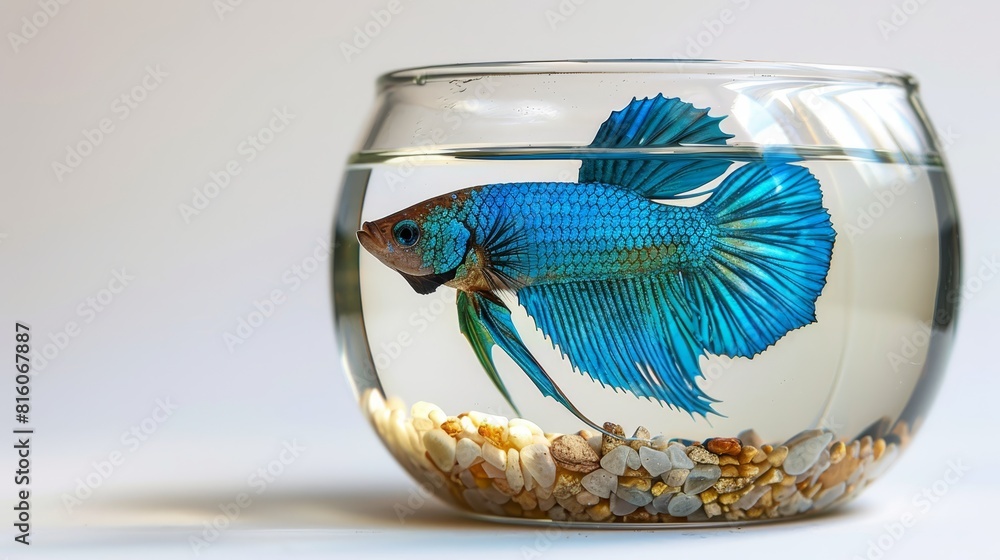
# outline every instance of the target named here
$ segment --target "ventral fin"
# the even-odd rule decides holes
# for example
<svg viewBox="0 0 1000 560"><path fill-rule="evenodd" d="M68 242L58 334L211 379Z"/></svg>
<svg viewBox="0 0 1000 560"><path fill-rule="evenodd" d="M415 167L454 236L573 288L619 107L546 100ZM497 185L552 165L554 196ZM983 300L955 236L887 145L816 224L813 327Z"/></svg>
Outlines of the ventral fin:
<svg viewBox="0 0 1000 560"><path fill-rule="evenodd" d="M666 98L660 94L653 98L634 99L624 109L614 112L601 126L589 147L598 148L624 148L673 147L685 145L725 145L727 140L734 136L721 130L719 123L724 117L709 117L709 109L699 109L677 98ZM622 186L651 199L668 199L677 198L712 181L723 174L732 163L728 160L664 158L651 159L636 155L635 157L584 159L579 174L579 183L597 182Z"/></svg>
<svg viewBox="0 0 1000 560"><path fill-rule="evenodd" d="M457 269L446 273L417 276L412 275L399 271L400 274L418 294L425 295L432 293L439 287L454 279Z"/></svg>

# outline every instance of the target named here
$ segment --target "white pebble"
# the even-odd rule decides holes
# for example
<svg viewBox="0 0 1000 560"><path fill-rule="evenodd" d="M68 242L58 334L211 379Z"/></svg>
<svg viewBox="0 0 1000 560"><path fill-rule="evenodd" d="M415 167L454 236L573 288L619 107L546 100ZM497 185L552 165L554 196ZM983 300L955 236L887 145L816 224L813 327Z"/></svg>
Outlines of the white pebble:
<svg viewBox="0 0 1000 560"><path fill-rule="evenodd" d="M524 488L524 479L521 470L518 451L512 448L508 450L506 470L505 471L508 484L514 493L518 493Z"/></svg>
<svg viewBox="0 0 1000 560"><path fill-rule="evenodd" d="M582 486L588 491L597 496L604 498L608 498L617 487L619 478L615 475L603 469L598 469L582 477L581 482Z"/></svg>
<svg viewBox="0 0 1000 560"><path fill-rule="evenodd" d="M498 448L489 442L485 442L482 446L482 455L485 461L498 469L502 470L506 469L507 463L507 454L502 450Z"/></svg>
<svg viewBox="0 0 1000 560"><path fill-rule="evenodd" d="M446 472L450 471L455 461L456 451L456 444L454 439L443 430L437 428L424 433L422 440L425 447L433 462L442 470Z"/></svg>
<svg viewBox="0 0 1000 560"><path fill-rule="evenodd" d="M508 426L512 429L518 426L525 427L530 431L532 435L544 436L544 433L538 425L528 420L521 418L514 418L509 420Z"/></svg>
<svg viewBox="0 0 1000 560"><path fill-rule="evenodd" d="M474 442L469 439L459 439L456 445L456 452L455 457L459 467L462 469L466 469L472 465L478 458L482 457L482 452L480 447Z"/></svg>
<svg viewBox="0 0 1000 560"><path fill-rule="evenodd" d="M405 408L405 404L403 400L396 396L391 396L386 401L386 407L391 410L402 410Z"/></svg>
<svg viewBox="0 0 1000 560"><path fill-rule="evenodd" d="M506 470L494 466L487 462L483 462L482 465L483 470L487 473L488 477L492 479L501 478L506 478Z"/></svg>
<svg viewBox="0 0 1000 560"><path fill-rule="evenodd" d="M462 432L460 433L460 437L471 440L480 446L486 440L478 432L478 428L467 415L460 418L460 424L462 428Z"/></svg>
<svg viewBox="0 0 1000 560"><path fill-rule="evenodd" d="M429 420L433 423L434 427L439 427L448 420L448 416L439 408L429 410L428 416Z"/></svg>
<svg viewBox="0 0 1000 560"><path fill-rule="evenodd" d="M443 414L443 411L438 406L428 402L423 401L419 401L414 403L410 411L410 416L415 419L418 418L429 418L430 413L435 410Z"/></svg>
<svg viewBox="0 0 1000 560"><path fill-rule="evenodd" d="M363 405L369 417L373 416L378 412L385 409L385 401L380 391L375 389L368 389L362 398L364 404Z"/></svg>
<svg viewBox="0 0 1000 560"><path fill-rule="evenodd" d="M800 475L808 471L818 460L821 454L833 438L833 432L827 432L804 440L790 448L787 456L781 466L786 473L792 475Z"/></svg>
<svg viewBox="0 0 1000 560"><path fill-rule="evenodd" d="M425 417L414 417L412 420L412 424L415 429L421 432L425 432L434 428L437 427L431 420Z"/></svg>
<svg viewBox="0 0 1000 560"><path fill-rule="evenodd" d="M669 471L672 467L671 461L666 453L646 447L641 447L639 451L639 457L642 465L653 477L658 476L665 472Z"/></svg>
<svg viewBox="0 0 1000 560"><path fill-rule="evenodd" d="M550 495L543 498L541 497L538 498L538 508L542 511L546 511L552 508L557 502L555 498Z"/></svg>
<svg viewBox="0 0 1000 560"><path fill-rule="evenodd" d="M633 513L640 506L638 506L620 498L616 495L610 495L610 511L615 515L621 516Z"/></svg>
<svg viewBox="0 0 1000 560"><path fill-rule="evenodd" d="M576 500L581 504L585 506L590 506L595 505L601 501L599 497L586 490L581 490L576 496Z"/></svg>
<svg viewBox="0 0 1000 560"><path fill-rule="evenodd" d="M508 440L513 447L520 449L532 444L533 436L529 428L516 425L509 427Z"/></svg>
<svg viewBox="0 0 1000 560"><path fill-rule="evenodd" d="M520 459L527 472L542 486L550 487L555 484L556 472L556 467L549 450L547 446L536 444L532 444L522 449L520 453ZM513 428L511 432L513 435Z"/></svg>
<svg viewBox="0 0 1000 560"><path fill-rule="evenodd" d="M623 445L615 448L601 459L600 464L604 469L616 475L623 475L625 471L630 455L636 452L628 446Z"/></svg>

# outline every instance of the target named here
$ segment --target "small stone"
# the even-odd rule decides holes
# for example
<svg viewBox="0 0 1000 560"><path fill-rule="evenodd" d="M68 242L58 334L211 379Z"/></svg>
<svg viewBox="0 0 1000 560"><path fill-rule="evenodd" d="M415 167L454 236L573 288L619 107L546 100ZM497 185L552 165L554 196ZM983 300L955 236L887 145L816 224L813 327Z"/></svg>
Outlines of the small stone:
<svg viewBox="0 0 1000 560"><path fill-rule="evenodd" d="M656 450L663 451L667 449L670 443L670 439L663 435L659 435L652 438L650 442L650 446Z"/></svg>
<svg viewBox="0 0 1000 560"><path fill-rule="evenodd" d="M449 435L453 437L457 437L462 431L462 427L461 423L459 419L454 417L450 417L444 422L440 425L441 429L445 431Z"/></svg>
<svg viewBox="0 0 1000 560"><path fill-rule="evenodd" d="M687 452L688 457L695 463L718 465L719 461L718 455L714 454L702 447L695 446L688 449Z"/></svg>
<svg viewBox="0 0 1000 560"><path fill-rule="evenodd" d="M759 474L760 470L757 466L750 464L743 464L738 467L738 476L745 477L755 477Z"/></svg>
<svg viewBox="0 0 1000 560"><path fill-rule="evenodd" d="M629 460L630 455L637 454L635 450L630 447L622 445L614 448L607 454L603 456L600 462L601 467L610 472L617 475L623 475Z"/></svg>
<svg viewBox="0 0 1000 560"><path fill-rule="evenodd" d="M485 439L497 447L503 447L508 438L508 431L507 426L503 425L486 423L479 426L478 433Z"/></svg>
<svg viewBox="0 0 1000 560"><path fill-rule="evenodd" d="M518 492L514 491L507 482L506 478L499 478L495 479L492 479L492 486L502 493L509 496L515 496Z"/></svg>
<svg viewBox="0 0 1000 560"><path fill-rule="evenodd" d="M789 448L787 456L782 464L782 468L787 474L794 475L799 475L804 473L816 463L822 453L833 438L832 432L826 432L797 443L792 447Z"/></svg>
<svg viewBox="0 0 1000 560"><path fill-rule="evenodd" d="M713 488L709 488L698 494L703 503L709 503L713 502L717 500L719 495L717 491Z"/></svg>
<svg viewBox="0 0 1000 560"><path fill-rule="evenodd" d="M607 421L603 426L606 433L602 434L601 455L605 456L615 448L625 443L625 434L623 428L619 425Z"/></svg>
<svg viewBox="0 0 1000 560"><path fill-rule="evenodd" d="M764 443L762 439L754 430L750 429L741 432L736 436L745 446L749 445L755 447L760 448Z"/></svg>
<svg viewBox="0 0 1000 560"><path fill-rule="evenodd" d="M511 445L519 450L527 446L532 444L533 436L528 428L524 426L514 426L509 428L508 441Z"/></svg>
<svg viewBox="0 0 1000 560"><path fill-rule="evenodd" d="M625 523L648 523L656 520L655 515L648 512L644 509L633 512L623 517L622 521Z"/></svg>
<svg viewBox="0 0 1000 560"><path fill-rule="evenodd" d="M880 438L874 441L873 448L873 456L875 460L878 460L886 449L886 441Z"/></svg>
<svg viewBox="0 0 1000 560"><path fill-rule="evenodd" d="M651 492L654 497L660 496L669 486L663 482L658 482L651 487Z"/></svg>
<svg viewBox="0 0 1000 560"><path fill-rule="evenodd" d="M498 468L488 462L478 463L469 468L475 473L475 469L481 468L485 475L490 478L506 478L506 468ZM506 465L506 454L505 456L505 467Z"/></svg>
<svg viewBox="0 0 1000 560"><path fill-rule="evenodd" d="M621 516L629 514L635 511L639 506L630 502L620 498L616 495L612 494L610 497L610 511L615 515Z"/></svg>
<svg viewBox="0 0 1000 560"><path fill-rule="evenodd" d="M456 445L455 458L460 469L466 469L472 465L476 460L482 457L481 447L469 439L459 439Z"/></svg>
<svg viewBox="0 0 1000 560"><path fill-rule="evenodd" d="M603 469L598 469L586 475L580 480L583 487L593 494L602 498L608 498L616 488L618 483L618 477L615 475Z"/></svg>
<svg viewBox="0 0 1000 560"><path fill-rule="evenodd" d="M671 463L674 469L690 469L694 468L694 462L690 459L686 453L684 446L677 444L669 446L666 452Z"/></svg>
<svg viewBox="0 0 1000 560"><path fill-rule="evenodd" d="M487 441L482 446L481 451L485 462L498 469L505 470L507 463L507 456L506 452Z"/></svg>
<svg viewBox="0 0 1000 560"><path fill-rule="evenodd" d="M471 471L467 470L462 470L459 474L459 479L466 488L472 488L477 487L475 477Z"/></svg>
<svg viewBox="0 0 1000 560"><path fill-rule="evenodd" d="M753 446L745 445L742 449L738 457L739 463L742 464L746 464L751 462L758 452L757 448Z"/></svg>
<svg viewBox="0 0 1000 560"><path fill-rule="evenodd" d="M649 447L641 447L638 453L641 464L651 476L656 477L671 469L672 465L667 454L661 451L658 451Z"/></svg>
<svg viewBox="0 0 1000 560"><path fill-rule="evenodd" d="M586 490L581 489L575 496L576 500L581 504L585 506L591 506L595 505L600 502L600 498Z"/></svg>
<svg viewBox="0 0 1000 560"><path fill-rule="evenodd" d="M767 460L774 468L782 465L788 454L789 450L786 446L781 446L768 452L767 453Z"/></svg>
<svg viewBox="0 0 1000 560"><path fill-rule="evenodd" d="M760 485L766 485L780 483L784 478L784 474L779 468L772 468L755 480L755 484Z"/></svg>
<svg viewBox="0 0 1000 560"><path fill-rule="evenodd" d="M435 427L439 427L444 424L448 420L448 416L439 408L429 410L428 417L432 422Z"/></svg>
<svg viewBox="0 0 1000 560"><path fill-rule="evenodd" d="M737 477L735 478L720 478L712 487L721 494L735 492L744 488L751 482L748 478Z"/></svg>
<svg viewBox="0 0 1000 560"><path fill-rule="evenodd" d="M684 485L689 475L690 471L689 469L676 469L676 468L669 471L664 477L664 481L667 485L676 487Z"/></svg>
<svg viewBox="0 0 1000 560"><path fill-rule="evenodd" d="M650 505L657 513L668 513L669 503L676 493L670 493L664 492L654 498Z"/></svg>
<svg viewBox="0 0 1000 560"><path fill-rule="evenodd" d="M500 491L492 486L489 486L484 488L480 488L479 491L480 495L490 502L501 505L510 501L511 496Z"/></svg>
<svg viewBox="0 0 1000 560"><path fill-rule="evenodd" d="M550 509L556 505L556 498L553 496L548 496L544 497L537 497L538 504L538 508L542 511L546 511Z"/></svg>
<svg viewBox="0 0 1000 560"><path fill-rule="evenodd" d="M567 498L557 498L557 503L565 509L571 513L581 513L585 511L585 506L581 504L576 500L574 496L571 496Z"/></svg>
<svg viewBox="0 0 1000 560"><path fill-rule="evenodd" d="M680 493L673 496L668 505L667 512L671 515L677 517L685 517L693 513L702 507L702 501L698 496L694 496L684 493Z"/></svg>
<svg viewBox="0 0 1000 560"><path fill-rule="evenodd" d="M727 477L731 478L739 476L739 471L737 467L733 465L728 465L721 467L721 477Z"/></svg>
<svg viewBox="0 0 1000 560"><path fill-rule="evenodd" d="M770 488L766 486L759 486L753 488L741 497L733 505L734 508L746 510L756 505L759 500L762 496L770 491Z"/></svg>
<svg viewBox="0 0 1000 560"><path fill-rule="evenodd" d="M872 449L873 441L870 436L866 436L860 439L860 455L863 459L873 454L873 447Z"/></svg>
<svg viewBox="0 0 1000 560"><path fill-rule="evenodd" d="M718 481L721 475L721 469L716 465L710 465L700 464L690 470L684 485L684 492L688 494L697 494L710 487Z"/></svg>
<svg viewBox="0 0 1000 560"><path fill-rule="evenodd" d="M836 464L840 462L846 456L847 450L846 444L842 441L838 441L832 445L829 450L830 454L830 460L831 464Z"/></svg>
<svg viewBox="0 0 1000 560"><path fill-rule="evenodd" d="M439 428L435 428L424 433L422 440L428 454L435 465L443 471L447 472L451 470L454 464L456 455L456 441L444 431Z"/></svg>
<svg viewBox="0 0 1000 560"><path fill-rule="evenodd" d="M600 467L600 458L583 437L576 435L563 435L552 441L550 452L555 462L560 466L570 471L588 473Z"/></svg>
<svg viewBox="0 0 1000 560"><path fill-rule="evenodd" d="M415 429L421 432L425 432L434 428L433 422L429 419L425 417L418 417L412 419L412 424Z"/></svg>
<svg viewBox="0 0 1000 560"><path fill-rule="evenodd" d="M722 514L721 506L716 503L709 503L704 506L705 513L708 518L712 518L718 516Z"/></svg>
<svg viewBox="0 0 1000 560"><path fill-rule="evenodd" d="M552 495L557 498L562 499L571 497L578 493L582 490L581 479L576 475L572 473L564 473L559 474L556 478L552 491Z"/></svg>
<svg viewBox="0 0 1000 560"><path fill-rule="evenodd" d="M514 418L509 420L508 425L510 429L517 427L526 427L532 435L544 436L544 433L538 425L528 420L521 418Z"/></svg>
<svg viewBox="0 0 1000 560"><path fill-rule="evenodd" d="M653 498L648 484L645 489L628 484L624 484L620 482L615 492L619 498L640 507L650 504Z"/></svg>
<svg viewBox="0 0 1000 560"><path fill-rule="evenodd" d="M511 498L516 502L526 511L535 509L538 505L536 497L530 492L523 492Z"/></svg>
<svg viewBox="0 0 1000 560"><path fill-rule="evenodd" d="M559 522L565 521L568 519L568 515L566 511L563 507L556 505L547 511L547 515L551 520Z"/></svg>
<svg viewBox="0 0 1000 560"><path fill-rule="evenodd" d="M734 456L728 455L719 455L719 465L722 466L728 466L726 465L736 466L740 464L738 458Z"/></svg>
<svg viewBox="0 0 1000 560"><path fill-rule="evenodd" d="M436 405L425 401L418 401L413 404L410 410L410 416L415 419L420 418L429 418L432 411L444 415L443 411Z"/></svg>
<svg viewBox="0 0 1000 560"><path fill-rule="evenodd" d="M610 504L607 502L601 502L586 509L586 511L592 520L597 521L603 521L609 518L612 514L610 508Z"/></svg>
<svg viewBox="0 0 1000 560"><path fill-rule="evenodd" d="M634 433L629 444L634 450L639 451L643 446L648 446L651 435L649 431L644 426L639 426Z"/></svg>
<svg viewBox="0 0 1000 560"><path fill-rule="evenodd" d="M516 493L521 491L524 486L524 478L521 470L518 451L512 448L508 450L507 461L507 465L505 471L507 481L509 485Z"/></svg>
<svg viewBox="0 0 1000 560"><path fill-rule="evenodd" d="M846 487L846 483L842 482L841 483L831 488L824 490L816 496L813 502L813 507L816 509L821 509L828 506L843 495L844 495Z"/></svg>
<svg viewBox="0 0 1000 560"><path fill-rule="evenodd" d="M735 491L727 493L720 493L718 500L720 504L727 506L731 506L743 496L751 488L748 488L741 491Z"/></svg>
<svg viewBox="0 0 1000 560"><path fill-rule="evenodd" d="M554 483L556 474L556 466L552 458L548 447L541 444L532 444L523 448L520 452L520 459L524 468L540 485L548 487Z"/></svg>
<svg viewBox="0 0 1000 560"><path fill-rule="evenodd" d="M711 452L720 455L738 455L742 448L742 444L738 439L732 438L714 438L707 441L705 447Z"/></svg>

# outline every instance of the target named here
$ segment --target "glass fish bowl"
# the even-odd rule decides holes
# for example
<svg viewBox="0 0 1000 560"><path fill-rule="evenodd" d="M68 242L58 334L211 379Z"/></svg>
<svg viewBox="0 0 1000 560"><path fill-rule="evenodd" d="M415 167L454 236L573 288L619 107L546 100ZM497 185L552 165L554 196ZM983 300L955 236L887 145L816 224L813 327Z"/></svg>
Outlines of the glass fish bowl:
<svg viewBox="0 0 1000 560"><path fill-rule="evenodd" d="M363 411L392 455L422 485L464 512L492 519L578 524L687 526L793 518L834 508L854 498L898 459L919 426L939 385L953 335L959 280L959 232L954 199L937 139L918 98L916 80L903 73L864 68L772 63L664 60L497 63L404 69L379 77L375 105L341 189L334 230L334 315L342 359Z"/></svg>

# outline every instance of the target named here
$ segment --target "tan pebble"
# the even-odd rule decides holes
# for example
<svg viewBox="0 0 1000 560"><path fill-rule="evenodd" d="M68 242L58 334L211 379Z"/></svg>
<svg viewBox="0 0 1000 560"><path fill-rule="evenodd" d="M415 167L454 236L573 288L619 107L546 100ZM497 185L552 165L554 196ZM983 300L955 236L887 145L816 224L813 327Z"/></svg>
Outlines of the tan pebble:
<svg viewBox="0 0 1000 560"><path fill-rule="evenodd" d="M651 479L647 478L629 477L619 477L619 485L636 489L643 492L651 489Z"/></svg>
<svg viewBox="0 0 1000 560"><path fill-rule="evenodd" d="M735 478L720 478L712 487L721 494L735 492L744 488L750 483L750 479L746 478L739 477Z"/></svg>
<svg viewBox="0 0 1000 560"><path fill-rule="evenodd" d="M449 418L444 422L440 425L441 429L445 431L449 435L454 437L462 432L462 428L461 421L457 418Z"/></svg>
<svg viewBox="0 0 1000 560"><path fill-rule="evenodd" d="M656 517L643 509L639 509L622 517L622 521L625 523L648 523L654 521Z"/></svg>
<svg viewBox="0 0 1000 560"><path fill-rule="evenodd" d="M514 517L523 517L523 509L520 505L513 501L505 503L502 507L504 512L507 516Z"/></svg>
<svg viewBox="0 0 1000 560"><path fill-rule="evenodd" d="M588 473L598 469L600 459L584 438L576 435L566 435L555 439L551 445L550 452L555 462L563 468L577 472Z"/></svg>
<svg viewBox="0 0 1000 560"><path fill-rule="evenodd" d="M737 467L733 465L727 465L721 468L721 477L727 477L732 478L740 476L739 471Z"/></svg>
<svg viewBox="0 0 1000 560"><path fill-rule="evenodd" d="M740 464L738 458L730 455L721 455L719 458L719 466L726 466L731 465L735 466Z"/></svg>
<svg viewBox="0 0 1000 560"><path fill-rule="evenodd" d="M714 438L707 441L706 446L707 449L712 452L721 455L738 455L742 448L742 444L738 439L732 438Z"/></svg>
<svg viewBox="0 0 1000 560"><path fill-rule="evenodd" d="M754 481L756 485L766 485L778 483L782 481L785 478L783 473L780 469L774 468L761 475Z"/></svg>
<svg viewBox="0 0 1000 560"><path fill-rule="evenodd" d="M527 427L523 426L514 426L508 428L508 443L515 448L519 450L533 443L533 435Z"/></svg>
<svg viewBox="0 0 1000 560"><path fill-rule="evenodd" d="M803 495L807 498L811 499L822 489L822 485L818 484L809 486L802 491Z"/></svg>
<svg viewBox="0 0 1000 560"><path fill-rule="evenodd" d="M750 461L754 464L762 464L768 460L768 456L766 452L759 448L758 451Z"/></svg>
<svg viewBox="0 0 1000 560"><path fill-rule="evenodd" d="M596 435L594 432L588 429L582 429L577 432L577 435L584 439L584 440L588 440Z"/></svg>
<svg viewBox="0 0 1000 560"><path fill-rule="evenodd" d="M557 498L563 499L571 497L582 490L581 479L577 474L568 472L560 472L557 476L552 491L552 495Z"/></svg>
<svg viewBox="0 0 1000 560"><path fill-rule="evenodd" d="M537 500L534 495L530 492L525 491L519 494L513 498L524 510L532 510L536 508L538 504Z"/></svg>
<svg viewBox="0 0 1000 560"><path fill-rule="evenodd" d="M718 498L719 503L727 506L731 505L737 501L742 497L742 492L732 492L728 493L720 494Z"/></svg>
<svg viewBox="0 0 1000 560"><path fill-rule="evenodd" d="M556 498L552 496L548 496L544 497L538 497L538 508L542 511L546 511L550 509L555 506L556 502Z"/></svg>
<svg viewBox="0 0 1000 560"><path fill-rule="evenodd" d="M586 490L582 490L576 494L576 500L583 505L588 507L599 503L600 498Z"/></svg>
<svg viewBox="0 0 1000 560"><path fill-rule="evenodd" d="M507 441L508 435L508 429L504 426L493 424L481 424L478 429L478 433L485 439L498 448L503 447Z"/></svg>
<svg viewBox="0 0 1000 560"><path fill-rule="evenodd" d="M711 518L718 516L722 514L721 506L717 503L709 503L704 506L704 511L707 517Z"/></svg>
<svg viewBox="0 0 1000 560"><path fill-rule="evenodd" d="M748 445L744 445L738 457L739 464L746 464L751 462L754 458L758 452L758 448Z"/></svg>
<svg viewBox="0 0 1000 560"><path fill-rule="evenodd" d="M625 443L625 434L623 428L619 425L607 421L603 426L606 433L602 434L601 453L602 456L606 455L615 448Z"/></svg>
<svg viewBox="0 0 1000 560"><path fill-rule="evenodd" d="M781 446L767 453L768 457L768 462L774 467L780 466L784 461L787 457L789 451L786 446Z"/></svg>
<svg viewBox="0 0 1000 560"><path fill-rule="evenodd" d="M690 469L672 469L664 475L663 479L666 484L670 486L675 486L679 487L683 485L687 479L690 473Z"/></svg>
<svg viewBox="0 0 1000 560"><path fill-rule="evenodd" d="M792 476L785 475L783 479L778 483L784 486L788 486L795 487L796 483L796 477Z"/></svg>
<svg viewBox="0 0 1000 560"><path fill-rule="evenodd" d="M586 509L587 514L595 521L603 521L611 517L610 505L608 500L602 500L601 502Z"/></svg>
<svg viewBox="0 0 1000 560"><path fill-rule="evenodd" d="M557 498L557 503L561 506L568 511L572 513L581 513L585 511L585 506L577 501L574 496L563 498Z"/></svg>
<svg viewBox="0 0 1000 560"><path fill-rule="evenodd" d="M650 432L644 426L639 426L635 431L629 444L633 449L637 451L642 447L648 447L651 436Z"/></svg>
<svg viewBox="0 0 1000 560"><path fill-rule="evenodd" d="M747 517L751 519L756 519L761 517L764 512L763 508L759 506L755 506L745 511Z"/></svg>
<svg viewBox="0 0 1000 560"><path fill-rule="evenodd" d="M663 482L657 482L656 484L652 485L651 490L652 496L656 497L660 496L669 486Z"/></svg>
<svg viewBox="0 0 1000 560"><path fill-rule="evenodd" d="M495 488L502 493L509 496L513 496L518 493L513 490L510 486L505 478L495 478L497 479L492 479L492 483Z"/></svg>
<svg viewBox="0 0 1000 560"><path fill-rule="evenodd" d="M519 454L516 449L508 449L507 462L505 471L507 481L511 488L516 492L520 492L524 486L524 479L520 465Z"/></svg>
<svg viewBox="0 0 1000 560"><path fill-rule="evenodd" d="M757 505L766 508L770 508L773 504L773 488L768 488L766 492L759 498Z"/></svg>
<svg viewBox="0 0 1000 560"><path fill-rule="evenodd" d="M687 454L690 459L696 463L719 465L719 456L699 446L693 446L687 450Z"/></svg>
<svg viewBox="0 0 1000 560"><path fill-rule="evenodd" d="M479 464L474 464L467 469L474 476L478 478L490 478L486 472L483 467L483 463L477 463Z"/></svg>
<svg viewBox="0 0 1000 560"><path fill-rule="evenodd" d="M712 503L718 499L719 494L714 488L710 488L699 494L699 496L704 504Z"/></svg>
<svg viewBox="0 0 1000 560"><path fill-rule="evenodd" d="M835 486L841 482L846 481L858 467L860 463L860 459L853 457L847 457L845 452L845 456L835 463L832 460L832 453L831 456L831 466L822 473L817 480L821 484L825 487L831 487Z"/></svg>
<svg viewBox="0 0 1000 560"><path fill-rule="evenodd" d="M743 464L738 467L738 476L743 477L756 477L760 470L757 466L750 464Z"/></svg>
<svg viewBox="0 0 1000 560"><path fill-rule="evenodd" d="M475 485L480 489L492 488L492 478L475 478Z"/></svg>
<svg viewBox="0 0 1000 560"><path fill-rule="evenodd" d="M837 441L831 445L829 451L831 464L837 464L845 457L847 453L847 449L846 444L842 441Z"/></svg>
<svg viewBox="0 0 1000 560"><path fill-rule="evenodd" d="M886 443L884 439L880 438L874 442L873 447L873 456L876 461L881 457L884 452L886 448Z"/></svg>
<svg viewBox="0 0 1000 560"><path fill-rule="evenodd" d="M774 450L773 446L769 444L766 444L758 448L762 451L767 454L769 454Z"/></svg>

